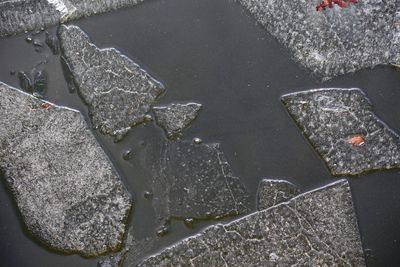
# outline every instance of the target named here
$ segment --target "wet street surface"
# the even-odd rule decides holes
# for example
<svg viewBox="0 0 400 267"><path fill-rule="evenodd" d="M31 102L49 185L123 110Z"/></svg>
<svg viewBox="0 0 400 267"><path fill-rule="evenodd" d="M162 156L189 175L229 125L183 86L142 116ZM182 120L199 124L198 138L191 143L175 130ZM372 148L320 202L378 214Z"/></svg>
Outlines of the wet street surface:
<svg viewBox="0 0 400 267"><path fill-rule="evenodd" d="M145 257L156 253L155 262L164 249L206 229L218 228L217 223L229 224L236 231L245 225L240 217L255 211L260 204L259 185L262 179L286 180L304 195L308 192L344 178L348 180L355 212L343 199L351 198L347 188L339 190L346 196L335 202L328 198L324 203L331 208L331 218L342 218L346 227L336 227L338 222L330 221L331 227L355 238L348 248L355 265L380 266L398 266L400 262L400 215L400 175L397 162L384 162L370 166L361 159L346 158L345 169L333 171L326 159L324 150L316 149L321 142L329 149L332 142L324 139L329 128L321 126L320 135L314 138L296 122L296 116L307 116L297 111L295 115L282 101L282 95L322 88L360 88L372 105L373 115L396 133L400 133L400 89L400 71L388 65L379 65L372 69L363 69L322 82L292 56L289 50L263 28L256 21L238 2L226 0L149 0L137 6L77 20L70 23L80 28L90 37L90 41L100 49L114 48L140 66L139 73L146 73L166 88L164 93L157 92L149 98L145 95L147 103L129 131L123 131L123 138L115 138L116 134L102 134L128 127L114 120L111 128L96 129L90 111L75 83L71 82L71 75L81 75L67 70L58 53L47 46L45 31L0 38L0 81L33 94L38 93L52 103L80 111L96 139L110 159L118 175L134 200L134 205L127 222L127 253L124 266L136 265ZM0 190L0 266L97 266L99 258L86 258L76 255L65 255L48 248L29 233L6 180L2 179ZM345 132L341 145L359 149L367 149L369 128L364 132ZM192 109L179 109L160 114L157 121L157 107L152 112L147 105L158 107L173 107L170 103L195 104ZM221 192L215 195L215 187L207 188L206 184L196 193L195 179L213 176ZM284 214L280 217L294 222L296 217L286 216L286 205L275 206L270 209ZM232 237L219 233L216 238L222 244L230 244ZM118 111L109 106L99 108L99 119L106 113ZM352 128L347 125L337 128L333 125L332 136ZM393 141L382 140L383 144L397 147L397 134L392 134ZM271 216L269 209L245 217ZM279 263L279 255L269 252L268 259ZM212 260L216 253L206 254L202 251L197 254ZM56 36L56 27L48 28L48 36ZM26 76L21 84L17 72L24 72ZM197 205L180 208L192 200ZM133 104L128 98L122 96L121 101ZM283 201L290 201L294 195L285 196ZM312 119L301 124L310 126ZM360 240L365 259L360 254L361 249ZM322 104L333 104L322 99ZM388 149L395 154L398 150ZM322 118L320 113L314 119Z"/></svg>

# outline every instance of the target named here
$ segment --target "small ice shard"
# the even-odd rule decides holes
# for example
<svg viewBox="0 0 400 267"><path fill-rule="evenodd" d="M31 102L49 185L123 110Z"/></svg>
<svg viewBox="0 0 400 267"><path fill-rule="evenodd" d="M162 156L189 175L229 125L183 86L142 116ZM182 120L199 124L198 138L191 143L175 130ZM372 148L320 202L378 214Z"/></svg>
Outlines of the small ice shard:
<svg viewBox="0 0 400 267"><path fill-rule="evenodd" d="M372 170L400 168L400 140L398 135L394 132L374 114L370 101L360 89L349 89L327 88L293 93L282 96L282 100L287 109L300 128L327 165L333 175L353 175Z"/></svg>
<svg viewBox="0 0 400 267"><path fill-rule="evenodd" d="M145 158L147 168L151 170L151 186L153 195L152 202L159 219L167 220L170 218L183 219L189 218L198 219L212 219L246 213L250 211L248 207L250 202L248 194L238 178L233 175L231 168L217 143L207 144L194 144L189 141L178 141L172 142L168 141L163 144L161 149L148 148Z"/></svg>
<svg viewBox="0 0 400 267"><path fill-rule="evenodd" d="M156 100L164 91L164 86L153 78L136 64L117 50L113 48L100 49L94 45L86 34L78 26L65 26L60 26L59 35L62 52L73 76L81 96L88 105L91 119L95 128L99 128L102 133L114 136L119 139L125 135L131 127L137 125L145 120L145 116L150 110L152 105Z"/></svg>
<svg viewBox="0 0 400 267"><path fill-rule="evenodd" d="M188 127L192 121L196 118L202 106L201 104L193 103L189 103L185 104L170 104L166 106L153 107L153 111L155 115L155 119L157 124L165 130L167 137L171 139L178 137L182 135L182 130Z"/></svg>
<svg viewBox="0 0 400 267"><path fill-rule="evenodd" d="M321 0L296 1L290 0L237 0L243 7L247 9L264 28L278 39L278 41L288 48L293 56L299 63L308 68L315 74L324 79L328 79L338 75L356 71L360 69L373 67L380 64L400 63L400 11L398 1L380 1L364 0L343 9L336 6L330 10L316 11L316 7Z"/></svg>
<svg viewBox="0 0 400 267"><path fill-rule="evenodd" d="M33 95L40 98L43 98L45 93L46 93L47 85L48 81L46 72L42 70L38 70L40 71L35 71L33 75Z"/></svg>
<svg viewBox="0 0 400 267"><path fill-rule="evenodd" d="M349 185L346 180L341 180L322 188L304 193L288 201L264 210L256 212L227 224L218 224L207 228L197 235L187 238L168 248L142 261L138 266L358 266L365 266L365 262Z"/></svg>
<svg viewBox="0 0 400 267"><path fill-rule="evenodd" d="M36 47L43 47L44 45L40 40L34 39L33 41L33 45Z"/></svg>
<svg viewBox="0 0 400 267"><path fill-rule="evenodd" d="M111 162L96 140L79 112L45 102L0 82L0 112L0 167L13 194L24 222L31 233L53 249L69 253L78 253L85 256L92 256L116 250L120 247L125 229L125 222L132 205L130 197L113 167Z"/></svg>
<svg viewBox="0 0 400 267"><path fill-rule="evenodd" d="M17 76L19 80L20 88L26 92L30 92L30 94L33 90L33 82L31 77L30 74L29 74L25 72L22 71L18 72Z"/></svg>
<svg viewBox="0 0 400 267"><path fill-rule="evenodd" d="M257 195L257 209L260 210L266 209L281 203L287 201L300 194L300 190L293 184L287 181L283 180L262 179L259 185Z"/></svg>
<svg viewBox="0 0 400 267"><path fill-rule="evenodd" d="M18 77L21 89L25 91L26 92L30 93L37 97L43 98L47 88L47 73L43 70L38 70L34 69L29 73L27 73L22 71L18 72Z"/></svg>
<svg viewBox="0 0 400 267"><path fill-rule="evenodd" d="M0 19L0 36L16 34L24 31L35 30L68 21L121 8L136 5L144 1L142 0L99 0L95 1L89 0L10 0L5 1L1 0L0 5L1 14Z"/></svg>
<svg viewBox="0 0 400 267"><path fill-rule="evenodd" d="M201 138L197 137L193 139L193 143L196 144L201 144L203 142Z"/></svg>

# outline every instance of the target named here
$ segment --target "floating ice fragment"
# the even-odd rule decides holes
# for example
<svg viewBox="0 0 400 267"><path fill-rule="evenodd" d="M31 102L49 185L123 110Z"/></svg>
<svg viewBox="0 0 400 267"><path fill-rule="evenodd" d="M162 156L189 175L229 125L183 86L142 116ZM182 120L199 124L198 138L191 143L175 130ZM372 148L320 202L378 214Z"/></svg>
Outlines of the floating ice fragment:
<svg viewBox="0 0 400 267"><path fill-rule="evenodd" d="M151 199L152 197L152 193L149 191L144 191L143 196L145 199Z"/></svg>
<svg viewBox="0 0 400 267"><path fill-rule="evenodd" d="M360 69L373 67L380 64L400 63L400 26L399 5L398 1L382 1L366 0L360 1L355 5L350 5L345 10L337 7L317 13L315 7L321 0L296 1L292 0L237 0L243 7L247 9L264 28L278 39L278 41L288 48L293 56L299 63L308 68L315 74L324 79L328 79L338 75L356 71Z"/></svg>
<svg viewBox="0 0 400 267"><path fill-rule="evenodd" d="M127 149L129 150L124 151L122 155L122 158L125 160L129 160L131 159L133 155L133 151L131 149Z"/></svg>
<svg viewBox="0 0 400 267"><path fill-rule="evenodd" d="M193 139L193 143L196 144L201 144L203 142L201 138L196 137L196 138Z"/></svg>
<svg viewBox="0 0 400 267"><path fill-rule="evenodd" d="M164 91L164 86L153 78L136 64L117 50L113 48L105 49L100 49L90 42L89 38L78 26L60 26L59 35L63 55L71 71L80 94L84 101L88 104L90 116L94 127L99 129L102 133L114 136L119 140L128 132L130 128L146 120L146 113L150 111L151 107L156 100Z"/></svg>
<svg viewBox="0 0 400 267"><path fill-rule="evenodd" d="M170 230L168 225L164 225L160 227L156 232L156 233L158 237L162 237L168 234Z"/></svg>
<svg viewBox="0 0 400 267"><path fill-rule="evenodd" d="M333 175L355 175L366 171L383 169L400 168L400 141L399 136L380 120L373 112L371 103L360 89L347 89L329 88L292 93L282 96L282 100L287 109L300 128L327 165Z"/></svg>
<svg viewBox="0 0 400 267"><path fill-rule="evenodd" d="M45 27L72 20L121 8L135 5L144 1L142 0L98 0L94 1L90 0L33 0L4 0L0 2L1 17L0 15L0 36L10 35L25 31L34 30L41 30Z"/></svg>
<svg viewBox="0 0 400 267"><path fill-rule="evenodd" d="M34 69L29 73L27 73L22 71L18 72L18 77L21 89L26 92L30 93L37 97L42 98L43 98L46 91L47 85L47 73L43 70L38 70Z"/></svg>
<svg viewBox="0 0 400 267"><path fill-rule="evenodd" d="M191 122L196 118L202 106L201 104L193 103L189 103L185 104L170 104L166 106L160 107L153 107L153 111L155 115L156 123L165 130L168 138L172 139L178 137L182 135L182 130L188 127Z"/></svg>
<svg viewBox="0 0 400 267"><path fill-rule="evenodd" d="M189 228L193 228L195 220L192 218L185 218L184 221L185 226Z"/></svg>
<svg viewBox="0 0 400 267"><path fill-rule="evenodd" d="M45 102L0 82L0 109L2 116L0 116L0 167L13 194L26 226L31 233L53 249L69 253L77 253L87 256L92 256L116 250L121 245L125 227L125 221L132 205L129 195L121 182L110 161L96 140L79 112Z"/></svg>
<svg viewBox="0 0 400 267"><path fill-rule="evenodd" d="M170 247L144 260L138 266L296 266L365 266L365 262L349 185L344 179L322 188L302 194L286 202L252 214L227 224L220 224L208 227L199 234L185 239Z"/></svg>

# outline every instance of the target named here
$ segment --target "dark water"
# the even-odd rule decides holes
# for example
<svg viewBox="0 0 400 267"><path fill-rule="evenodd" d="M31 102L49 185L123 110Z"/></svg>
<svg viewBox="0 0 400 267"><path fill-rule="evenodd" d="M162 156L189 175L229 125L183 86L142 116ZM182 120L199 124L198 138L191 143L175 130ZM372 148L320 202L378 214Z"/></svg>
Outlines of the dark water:
<svg viewBox="0 0 400 267"><path fill-rule="evenodd" d="M358 87L363 89L372 101L377 115L398 133L400 132L400 72L384 66L339 77L325 83L319 82L292 60L286 51L245 12L238 4L228 0L149 0L139 6L77 21L73 23L85 29L99 47L116 47L166 85L167 93L159 102L165 104L176 101L194 101L203 104L204 109L191 128L185 131L185 140L200 137L206 142L221 142L224 152L234 171L241 179L251 194L255 195L259 180L264 177L286 179L298 185L304 190L315 188L339 179L331 176L323 162L300 132L278 99L282 94L301 90L324 87ZM368 266L400 266L400 173L396 170L369 173L350 179L364 249L368 249ZM96 133L99 140L113 161L136 202L130 225L143 237L152 233L156 224L150 202L142 197L147 176L138 163L142 143L156 142L165 138L162 130L152 124L135 127L122 142L116 144L109 138ZM25 232L11 197L6 191L4 183L0 183L0 266L96 266L97 261L74 256L66 256L48 251ZM55 103L77 109L87 116L87 109L76 94L70 94L63 76L60 60L48 50L38 53L32 44L25 42L25 35L0 39L0 80L19 88L16 76L10 75L10 70L30 71L38 62L48 57L48 63L40 66L48 72L49 82L47 98ZM181 221L172 224L171 233L164 237L159 248L174 242L201 229L208 223L197 224L194 230L187 229ZM133 157L129 162L122 159L123 152L130 147L133 151Z"/></svg>

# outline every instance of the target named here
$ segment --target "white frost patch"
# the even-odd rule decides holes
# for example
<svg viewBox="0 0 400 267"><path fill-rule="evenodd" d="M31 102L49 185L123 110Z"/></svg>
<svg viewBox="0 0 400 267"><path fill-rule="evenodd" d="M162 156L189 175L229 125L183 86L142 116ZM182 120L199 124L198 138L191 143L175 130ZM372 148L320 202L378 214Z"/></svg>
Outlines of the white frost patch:
<svg viewBox="0 0 400 267"><path fill-rule="evenodd" d="M327 59L322 55L316 51L314 51L311 53L311 57L312 57L317 61L319 62L324 61Z"/></svg>

